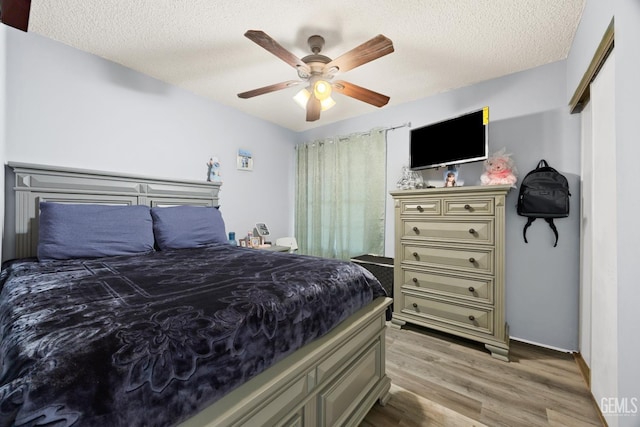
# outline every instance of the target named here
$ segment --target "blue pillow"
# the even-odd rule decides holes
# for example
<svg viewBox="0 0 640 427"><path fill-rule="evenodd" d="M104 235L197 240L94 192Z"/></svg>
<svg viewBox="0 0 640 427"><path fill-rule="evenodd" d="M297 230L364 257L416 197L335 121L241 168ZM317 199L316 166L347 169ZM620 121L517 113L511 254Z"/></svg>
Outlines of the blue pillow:
<svg viewBox="0 0 640 427"><path fill-rule="evenodd" d="M214 243L228 243L223 219L218 209L213 207L191 206L154 207L150 210L153 220L153 228L158 248L162 250L199 247Z"/></svg>
<svg viewBox="0 0 640 427"><path fill-rule="evenodd" d="M91 204L68 204L41 202L40 207L38 258L42 261L79 258L90 258L120 255L133 255L154 251L153 225L149 206L118 206Z"/></svg>

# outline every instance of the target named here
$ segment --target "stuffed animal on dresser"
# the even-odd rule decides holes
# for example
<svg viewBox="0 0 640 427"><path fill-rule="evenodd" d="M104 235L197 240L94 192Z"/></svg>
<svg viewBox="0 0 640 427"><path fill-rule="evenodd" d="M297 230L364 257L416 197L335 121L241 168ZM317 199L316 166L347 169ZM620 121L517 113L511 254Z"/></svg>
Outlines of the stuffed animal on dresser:
<svg viewBox="0 0 640 427"><path fill-rule="evenodd" d="M509 185L515 188L515 184L517 181L517 171L510 154L506 154L504 148L488 158L484 163L485 171L480 177L482 185Z"/></svg>

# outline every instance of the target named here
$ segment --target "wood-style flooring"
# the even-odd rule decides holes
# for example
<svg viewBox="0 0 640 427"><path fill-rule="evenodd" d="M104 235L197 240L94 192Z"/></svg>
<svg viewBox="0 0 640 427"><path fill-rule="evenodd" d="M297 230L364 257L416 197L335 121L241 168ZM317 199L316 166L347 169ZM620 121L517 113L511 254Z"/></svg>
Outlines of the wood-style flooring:
<svg viewBox="0 0 640 427"><path fill-rule="evenodd" d="M602 426L596 407L572 355L515 341L511 342L509 363L492 358L483 345L418 327L407 325L402 330L387 328L386 370L392 384L390 401L383 407L376 403L360 427L475 426L499 427L569 426Z"/></svg>

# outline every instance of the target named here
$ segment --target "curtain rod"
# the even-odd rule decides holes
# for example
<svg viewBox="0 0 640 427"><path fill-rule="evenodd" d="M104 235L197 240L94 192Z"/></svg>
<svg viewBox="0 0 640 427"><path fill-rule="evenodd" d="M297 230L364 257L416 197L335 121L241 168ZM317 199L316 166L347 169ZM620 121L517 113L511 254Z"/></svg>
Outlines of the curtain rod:
<svg viewBox="0 0 640 427"><path fill-rule="evenodd" d="M384 128L385 131L394 130L405 127L411 127L411 122L405 122L403 124L386 128Z"/></svg>
<svg viewBox="0 0 640 427"><path fill-rule="evenodd" d="M371 132L386 132L392 130L394 130L405 127L409 127L411 126L411 122L406 122L404 123L396 126L377 128L373 128L368 131L360 132L356 132L349 135L339 136L338 135L338 139L345 139L351 136L352 135L364 135L371 134Z"/></svg>
<svg viewBox="0 0 640 427"><path fill-rule="evenodd" d="M394 130L405 127L411 127L411 122L406 122L400 125L383 128L373 128L368 131L360 132L356 132L348 135L334 136L333 138L340 140L344 140L349 138L350 136L357 135L365 135L369 134L374 131L385 132ZM297 150L299 146L302 146L310 143L314 143L314 141L310 141L305 143L297 144L294 148ZM324 138L327 139L329 138ZM319 142L322 143L324 142Z"/></svg>

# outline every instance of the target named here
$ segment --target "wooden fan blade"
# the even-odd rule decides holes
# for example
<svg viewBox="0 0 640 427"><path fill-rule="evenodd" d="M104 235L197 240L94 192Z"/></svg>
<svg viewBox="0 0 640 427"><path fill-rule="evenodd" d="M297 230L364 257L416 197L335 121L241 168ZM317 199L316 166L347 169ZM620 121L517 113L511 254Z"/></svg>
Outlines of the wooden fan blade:
<svg viewBox="0 0 640 427"><path fill-rule="evenodd" d="M333 84L333 89L342 94L364 102L368 103L377 107L381 107L387 104L390 99L388 96L367 89L345 81L335 81Z"/></svg>
<svg viewBox="0 0 640 427"><path fill-rule="evenodd" d="M253 97L280 90L295 86L301 83L302 81L291 80L259 88L245 92L237 94L239 98L247 99Z"/></svg>
<svg viewBox="0 0 640 427"><path fill-rule="evenodd" d="M309 122L318 120L320 118L321 106L320 100L319 100L312 94L309 99L307 103L306 112L306 121L310 121Z"/></svg>
<svg viewBox="0 0 640 427"><path fill-rule="evenodd" d="M268 35L262 31L258 30L249 30L243 35L279 58L294 68L303 70L306 74L310 72L309 67L303 61L283 47Z"/></svg>
<svg viewBox="0 0 640 427"><path fill-rule="evenodd" d="M337 68L339 72L344 72L391 53L395 51L391 40L381 34L360 45L337 58L326 64L325 69Z"/></svg>
<svg viewBox="0 0 640 427"><path fill-rule="evenodd" d="M31 0L0 0L0 22L26 32L28 28L29 17Z"/></svg>

